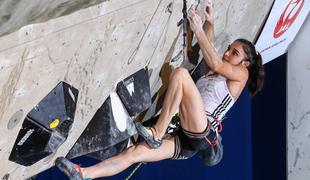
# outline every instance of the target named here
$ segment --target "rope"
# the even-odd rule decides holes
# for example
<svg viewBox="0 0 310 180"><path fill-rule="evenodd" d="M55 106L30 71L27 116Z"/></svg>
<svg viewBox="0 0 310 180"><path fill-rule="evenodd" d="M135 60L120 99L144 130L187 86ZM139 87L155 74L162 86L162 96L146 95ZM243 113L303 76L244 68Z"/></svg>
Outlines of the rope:
<svg viewBox="0 0 310 180"><path fill-rule="evenodd" d="M127 177L126 180L129 180L133 175L139 168L142 164L141 161L133 170Z"/></svg>
<svg viewBox="0 0 310 180"><path fill-rule="evenodd" d="M188 49L186 48L191 48L191 46L188 46L188 43L190 43L191 45L193 33L190 29L189 31L188 27L189 23L187 15L187 1L185 0L183 0L183 7L182 11L183 15L183 19L180 20L177 24L177 26L183 25L183 45L182 43L183 49L182 53L183 57L183 61L186 61L188 57L187 54ZM199 65L201 63L197 63L197 64L191 72L192 75L196 69ZM196 11L200 3L200 0L196 0L197 3L195 7L195 9ZM180 51L179 55L181 53ZM179 56L178 54L177 56Z"/></svg>

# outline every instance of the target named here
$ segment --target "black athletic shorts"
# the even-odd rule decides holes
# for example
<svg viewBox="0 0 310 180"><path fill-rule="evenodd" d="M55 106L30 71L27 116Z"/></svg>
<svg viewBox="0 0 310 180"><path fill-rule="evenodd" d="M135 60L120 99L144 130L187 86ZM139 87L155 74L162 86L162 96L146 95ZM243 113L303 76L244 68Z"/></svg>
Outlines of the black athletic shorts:
<svg viewBox="0 0 310 180"><path fill-rule="evenodd" d="M190 158L196 154L199 150L201 150L205 149L210 146L210 143L206 140L205 136L206 137L213 143L216 138L216 133L212 130L211 130L209 124L203 133L196 133L184 130L185 129L180 128L173 133L172 135L175 139L175 147L174 154L172 158L173 159L186 159Z"/></svg>

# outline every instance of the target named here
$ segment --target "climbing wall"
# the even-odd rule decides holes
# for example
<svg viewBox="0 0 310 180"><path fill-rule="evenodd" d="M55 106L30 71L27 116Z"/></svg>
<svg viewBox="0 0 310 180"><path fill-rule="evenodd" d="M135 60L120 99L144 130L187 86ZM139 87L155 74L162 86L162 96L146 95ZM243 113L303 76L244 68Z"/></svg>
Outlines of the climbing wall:
<svg viewBox="0 0 310 180"><path fill-rule="evenodd" d="M181 0L110 0L94 6L38 24L30 24L0 38L0 158L1 162L0 178L7 179L18 179L30 177L52 166L56 157L66 155L74 145L96 113L111 94L116 91L118 83L143 68L147 67L149 79L150 91L152 98L162 85L162 78L168 78L159 76L164 63L169 63L171 59L177 56L181 49L181 28L176 25L182 18L181 12L183 5ZM51 92L60 82L65 82L73 89L78 90L78 96L72 95L68 89L66 98L70 98L76 102L74 114L69 121L73 122L67 130L68 135L56 150L37 162L30 164L21 165L8 159L13 150L14 144L23 145L34 132L30 129L17 141L18 135L27 117L32 110L38 110L39 102ZM260 1L250 0L226 1L222 0L215 3L215 13L216 23L215 27L216 43L219 52L223 52L229 42L238 37L243 37L253 40L256 36L270 8L273 1L268 0ZM57 128L58 122L56 117L50 117L51 121L46 128ZM188 0L188 7L192 4L198 4L198 1ZM198 7L201 15L201 3ZM34 121L39 125L43 125L38 121ZM130 126L125 126L129 132ZM177 62L183 60L177 58ZM40 140L35 142L40 144Z"/></svg>
<svg viewBox="0 0 310 180"><path fill-rule="evenodd" d="M287 58L288 59L287 66L287 166L288 180L307 180L310 175L310 155L309 151L310 147L309 143L310 131L309 132L310 124L310 103L309 105L310 97L309 95L310 87L309 79L310 75L310 51L305 51L304 47L310 47L309 33L310 29L310 17L308 16L295 39L289 48Z"/></svg>

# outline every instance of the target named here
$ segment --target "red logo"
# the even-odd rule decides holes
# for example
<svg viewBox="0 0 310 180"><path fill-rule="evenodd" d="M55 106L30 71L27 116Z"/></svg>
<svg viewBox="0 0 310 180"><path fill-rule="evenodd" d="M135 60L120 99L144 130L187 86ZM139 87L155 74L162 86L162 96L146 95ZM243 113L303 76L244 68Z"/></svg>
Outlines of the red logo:
<svg viewBox="0 0 310 180"><path fill-rule="evenodd" d="M278 21L273 34L274 38L278 38L279 37L286 32L286 31L293 23L297 17L301 10L304 4L304 0L291 0L284 11L281 15L279 20Z"/></svg>

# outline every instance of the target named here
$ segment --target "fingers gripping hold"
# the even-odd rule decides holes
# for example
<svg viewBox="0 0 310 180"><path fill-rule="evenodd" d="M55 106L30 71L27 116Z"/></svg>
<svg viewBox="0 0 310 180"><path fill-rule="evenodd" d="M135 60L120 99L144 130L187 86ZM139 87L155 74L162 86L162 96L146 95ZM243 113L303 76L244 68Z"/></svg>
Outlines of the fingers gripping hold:
<svg viewBox="0 0 310 180"><path fill-rule="evenodd" d="M190 23L190 26L193 32L195 32L201 29L202 29L202 22L201 17L197 14L195 9L191 7L189 10L188 14L188 18Z"/></svg>
<svg viewBox="0 0 310 180"><path fill-rule="evenodd" d="M204 9L204 14L207 22L212 23L213 25L214 19L213 6L213 2L210 0L208 0L206 3L206 5Z"/></svg>

